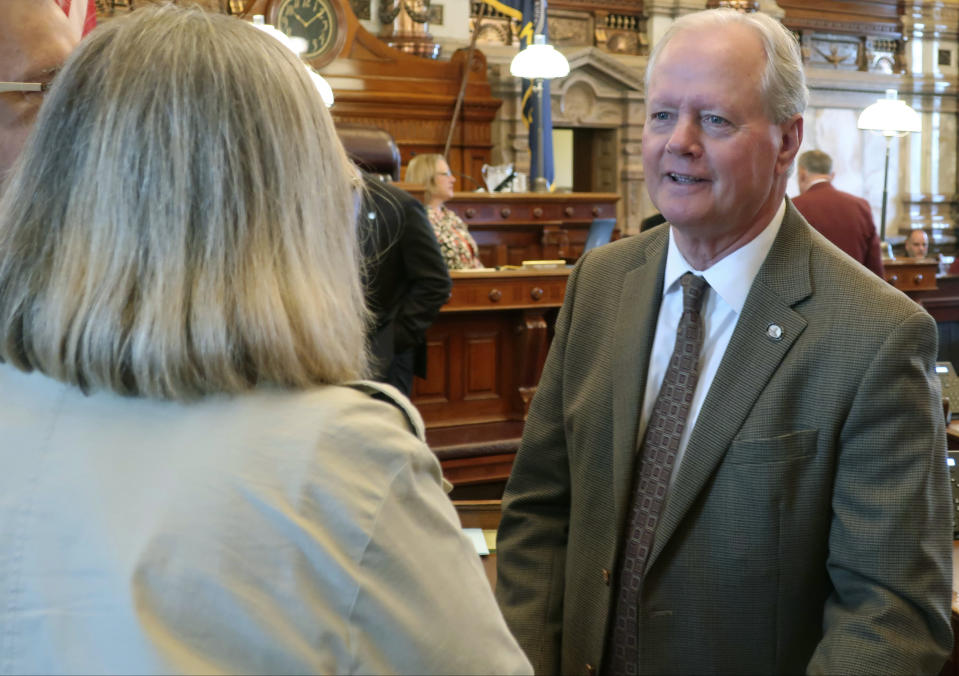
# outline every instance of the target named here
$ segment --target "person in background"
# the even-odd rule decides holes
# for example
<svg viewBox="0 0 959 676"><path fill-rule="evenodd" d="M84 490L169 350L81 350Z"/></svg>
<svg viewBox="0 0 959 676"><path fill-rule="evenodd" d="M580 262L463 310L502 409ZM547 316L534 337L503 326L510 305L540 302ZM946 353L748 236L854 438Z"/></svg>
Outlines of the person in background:
<svg viewBox="0 0 959 676"><path fill-rule="evenodd" d="M643 161L651 201L670 223L590 251L575 265L503 500L497 543L497 599L538 674L937 674L950 652L952 521L940 388L935 369L938 330L929 313L817 234L785 197L788 176L802 141L807 92L799 42L784 26L767 14L718 9L680 16L654 46L647 67Z"/></svg>
<svg viewBox="0 0 959 676"><path fill-rule="evenodd" d="M423 185L425 189L424 200L429 218L449 270L482 268L484 264L480 261L478 248L466 225L458 215L443 204L452 197L455 180L445 159L440 154L424 154L413 157L407 167L405 181L411 184Z"/></svg>
<svg viewBox="0 0 959 676"><path fill-rule="evenodd" d="M448 299L451 287L450 276L432 228L422 205L406 192L363 172L364 200L359 216L360 236L364 253L364 268L367 305L373 316L369 332L369 342L373 359L371 378L394 385L407 396L411 394L414 375L426 377L426 351L425 334L441 307Z"/></svg>
<svg viewBox="0 0 959 676"><path fill-rule="evenodd" d="M878 234L873 220L871 207L866 200L835 188L831 185L834 175L831 157L823 151L812 150L800 154L798 161L798 181L801 194L792 200L795 207L812 226L838 247L882 278L884 274Z"/></svg>
<svg viewBox="0 0 959 676"><path fill-rule="evenodd" d="M905 252L908 257L917 258L924 258L928 257L929 243L928 233L920 229L911 230L904 243Z"/></svg>
<svg viewBox="0 0 959 676"><path fill-rule="evenodd" d="M1 0L0 5L0 82L23 83L38 83L49 86L60 67L79 41L79 34L55 0ZM0 91L0 190L33 125L38 111L45 95L45 91Z"/></svg>
<svg viewBox="0 0 959 676"><path fill-rule="evenodd" d="M478 558L442 488L439 462L423 441L422 419L396 389L364 380L366 323L356 223L358 187L325 107L302 62L280 42L237 18L161 4L112 20L86 37L57 76L0 203L0 543L0 664L10 673L532 673L500 615Z"/></svg>

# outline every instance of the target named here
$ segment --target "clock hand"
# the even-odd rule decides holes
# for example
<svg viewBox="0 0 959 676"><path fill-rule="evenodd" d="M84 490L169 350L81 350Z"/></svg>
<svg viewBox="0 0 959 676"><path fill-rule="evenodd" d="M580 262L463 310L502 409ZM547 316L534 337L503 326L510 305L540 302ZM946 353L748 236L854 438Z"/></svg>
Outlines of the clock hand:
<svg viewBox="0 0 959 676"><path fill-rule="evenodd" d="M320 17L321 16L317 14L312 17L306 22L303 23L304 27L307 27Z"/></svg>
<svg viewBox="0 0 959 676"><path fill-rule="evenodd" d="M304 27L308 27L308 23L303 20L299 15L298 13L294 11L295 12L291 12L292 16L298 20Z"/></svg>

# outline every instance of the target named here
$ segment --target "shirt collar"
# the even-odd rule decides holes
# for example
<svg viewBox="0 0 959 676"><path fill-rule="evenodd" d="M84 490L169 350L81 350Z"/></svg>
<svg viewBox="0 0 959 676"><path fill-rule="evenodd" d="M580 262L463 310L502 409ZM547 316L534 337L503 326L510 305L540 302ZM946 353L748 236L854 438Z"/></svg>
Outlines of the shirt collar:
<svg viewBox="0 0 959 676"><path fill-rule="evenodd" d="M814 186L823 183L829 183L831 179L825 178L820 178L814 180L809 183L807 187L807 191Z"/></svg>
<svg viewBox="0 0 959 676"><path fill-rule="evenodd" d="M751 241L721 259L704 271L695 271L685 259L676 244L670 227L663 296L679 287L679 278L688 271L703 276L711 287L737 314L741 312L755 277L769 252L782 224L786 208L785 198L770 223Z"/></svg>

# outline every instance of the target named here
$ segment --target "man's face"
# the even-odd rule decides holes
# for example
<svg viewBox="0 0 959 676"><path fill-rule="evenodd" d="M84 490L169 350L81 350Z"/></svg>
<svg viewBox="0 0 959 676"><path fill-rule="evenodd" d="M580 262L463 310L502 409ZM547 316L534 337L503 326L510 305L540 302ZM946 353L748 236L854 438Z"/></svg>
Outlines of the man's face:
<svg viewBox="0 0 959 676"><path fill-rule="evenodd" d="M62 11L53 0L0 0L0 81L48 83L80 39ZM18 155L34 123L43 95L39 92L0 92L0 184Z"/></svg>
<svg viewBox="0 0 959 676"><path fill-rule="evenodd" d="M905 249L908 256L913 257L926 257L928 254L928 235L923 231L914 230L909 235L905 243Z"/></svg>
<svg viewBox="0 0 959 676"><path fill-rule="evenodd" d="M643 137L643 156L647 187L654 204L683 236L732 241L753 230L757 233L772 219L783 198L787 173L802 137L802 121L800 115L779 126L767 117L759 86L765 59L759 38L749 27L733 25L719 31L691 29L675 35L661 52L650 78L647 102L647 117Z"/></svg>

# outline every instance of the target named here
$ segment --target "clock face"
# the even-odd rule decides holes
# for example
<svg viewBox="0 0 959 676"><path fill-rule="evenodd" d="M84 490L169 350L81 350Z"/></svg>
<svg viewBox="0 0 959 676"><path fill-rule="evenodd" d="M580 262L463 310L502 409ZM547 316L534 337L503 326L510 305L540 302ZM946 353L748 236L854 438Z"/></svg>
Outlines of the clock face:
<svg viewBox="0 0 959 676"><path fill-rule="evenodd" d="M283 0L277 11L276 26L287 35L301 37L307 41L307 50L302 56L307 59L313 59L329 51L336 41L338 26L337 16L329 0Z"/></svg>

